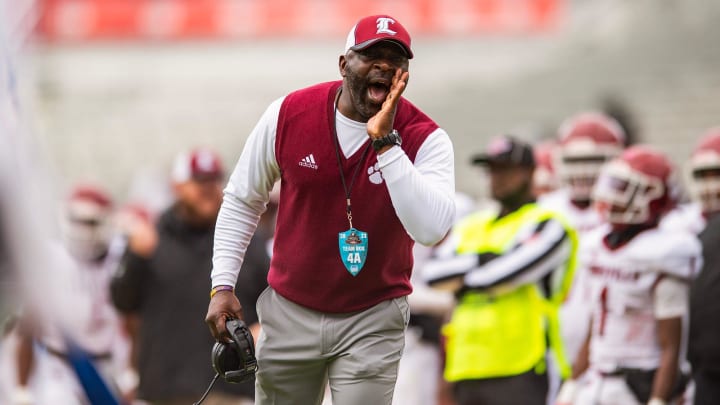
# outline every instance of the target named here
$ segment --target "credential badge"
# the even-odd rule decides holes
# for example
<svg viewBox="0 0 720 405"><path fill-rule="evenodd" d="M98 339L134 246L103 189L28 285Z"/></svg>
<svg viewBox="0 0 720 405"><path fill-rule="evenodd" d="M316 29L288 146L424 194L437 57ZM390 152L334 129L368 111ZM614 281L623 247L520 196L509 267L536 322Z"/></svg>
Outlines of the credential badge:
<svg viewBox="0 0 720 405"><path fill-rule="evenodd" d="M368 234L351 227L349 230L338 234L339 250L342 261L347 270L352 276L356 276L360 272L366 261L367 256L368 238Z"/></svg>

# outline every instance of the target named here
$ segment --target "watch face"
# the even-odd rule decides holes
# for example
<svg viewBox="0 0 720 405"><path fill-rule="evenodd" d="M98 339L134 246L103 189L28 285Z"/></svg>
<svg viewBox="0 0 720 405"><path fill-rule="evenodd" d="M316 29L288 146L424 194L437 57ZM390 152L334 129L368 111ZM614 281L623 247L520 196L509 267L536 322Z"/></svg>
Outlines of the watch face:
<svg viewBox="0 0 720 405"><path fill-rule="evenodd" d="M385 146L390 145L401 145L401 138L397 130L393 130L387 135L381 138L377 138L372 141L373 148L377 151Z"/></svg>
<svg viewBox="0 0 720 405"><path fill-rule="evenodd" d="M399 134L395 129L392 133L391 131L392 140L395 145L400 145L402 144L402 140Z"/></svg>

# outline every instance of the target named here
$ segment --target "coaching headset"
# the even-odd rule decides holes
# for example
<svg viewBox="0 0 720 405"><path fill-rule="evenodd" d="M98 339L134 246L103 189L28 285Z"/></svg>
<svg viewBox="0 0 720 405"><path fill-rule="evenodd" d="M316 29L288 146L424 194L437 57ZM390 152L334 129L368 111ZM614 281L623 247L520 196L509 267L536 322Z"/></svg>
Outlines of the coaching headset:
<svg viewBox="0 0 720 405"><path fill-rule="evenodd" d="M254 379L257 368L257 361L255 357L255 350L253 337L244 322L238 319L228 319L226 322L226 328L229 333L231 338L231 342L216 342L213 347L211 355L212 365L216 373L208 388L199 401L193 405L200 405L204 400L212 388L218 377L222 376L228 383L240 383Z"/></svg>

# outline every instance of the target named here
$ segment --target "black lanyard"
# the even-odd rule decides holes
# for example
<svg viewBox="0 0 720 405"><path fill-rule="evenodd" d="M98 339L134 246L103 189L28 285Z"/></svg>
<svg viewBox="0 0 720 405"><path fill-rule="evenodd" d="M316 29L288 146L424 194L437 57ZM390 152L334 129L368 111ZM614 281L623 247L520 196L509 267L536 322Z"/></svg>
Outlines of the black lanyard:
<svg viewBox="0 0 720 405"><path fill-rule="evenodd" d="M351 203L350 193L357 177L360 168L370 148L371 144L369 142L362 154L360 159L354 171L348 188L343 171L342 163L340 153L340 149L336 126L337 126L337 119L338 109L337 107L342 88L339 88L334 103L333 127L332 129L337 162L346 199L346 212L350 228L353 228L352 222Z"/></svg>

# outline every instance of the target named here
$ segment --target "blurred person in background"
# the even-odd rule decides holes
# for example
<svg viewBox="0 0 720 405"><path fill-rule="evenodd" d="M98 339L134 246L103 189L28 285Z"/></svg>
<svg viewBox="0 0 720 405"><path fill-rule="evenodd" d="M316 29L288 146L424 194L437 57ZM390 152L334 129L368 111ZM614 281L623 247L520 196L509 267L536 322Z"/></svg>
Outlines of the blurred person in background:
<svg viewBox="0 0 720 405"><path fill-rule="evenodd" d="M702 244L703 254L703 265L698 276L691 285L690 294L690 318L688 348L688 359L691 365L693 384L693 405L706 405L717 404L720 397L720 327L718 323L720 316L720 248L720 216L715 215L711 218L703 231L699 235Z"/></svg>
<svg viewBox="0 0 720 405"><path fill-rule="evenodd" d="M562 123L558 131L557 171L560 182L560 189L543 195L538 199L541 205L562 213L577 231L579 239L578 261L573 283L568 297L561 307L560 314L562 333L569 362L573 362L586 336L590 315L590 291L585 281L587 269L584 240L587 234L602 224L602 220L592 205L591 192L601 169L605 163L621 153L625 143L625 132L616 120L606 115L594 112L586 112L570 117ZM551 368L553 378L551 388L551 401L560 382Z"/></svg>
<svg viewBox="0 0 720 405"><path fill-rule="evenodd" d="M440 384L442 377L441 326L454 307L454 296L446 291L439 291L428 286L422 273L423 266L429 261L453 255L453 246L443 243L446 239L437 245L429 247L416 244L413 250L414 266L411 280L414 290L408 297L410 312L410 320L405 336L405 347L399 364L398 375L393 404L435 405L438 400ZM455 192L456 222L475 211L476 204L472 198L464 193Z"/></svg>
<svg viewBox="0 0 720 405"><path fill-rule="evenodd" d="M121 391L131 389L124 383L122 374L127 366L127 338L121 329L118 316L110 300L109 291L110 281L118 266L125 249L124 240L116 237L112 224L113 202L106 191L96 185L78 185L73 189L64 205L61 223L62 246L58 246L53 256L57 265L72 270L67 273L60 287L67 292L67 305L74 312L70 323L60 327L38 303L29 303L21 309L17 326L18 343L15 354L17 361L17 386L11 400L13 404L55 403L72 404L90 404L70 360L71 343L83 350L110 384ZM30 373L35 373L34 394L29 388ZM68 329L72 335L66 336Z"/></svg>
<svg viewBox="0 0 720 405"><path fill-rule="evenodd" d="M156 405L192 404L199 399L214 374L210 359L213 342L201 321L207 304L208 277L210 273L215 223L222 199L223 166L217 154L209 149L200 148L178 154L174 162L171 178L176 199L173 205L161 214L155 227L137 227L129 239L129 249L122 266L112 282L111 288L114 304L127 318L126 322L133 337L133 362L136 366L139 382L136 397ZM252 387L232 386L219 380L217 389L209 395L204 403L218 405L251 403Z"/></svg>
<svg viewBox="0 0 720 405"><path fill-rule="evenodd" d="M416 107L401 97L408 82L409 59L413 58L410 36L398 20L384 14L362 18L350 31L337 65L343 80L320 84L291 93L272 103L250 135L229 182L218 221L212 277L212 295L206 321L214 338L227 340L226 319L242 317L241 305L233 293L247 246L269 199L269 192L276 180L282 181L272 261L268 277L270 287L260 297L257 304L262 331L257 348L258 368L255 400L260 404L316 404L321 401L324 388L329 381L334 404L391 404L409 314L406 296L411 292L412 249L414 242L432 246L445 236L454 218L454 166L452 144L446 132Z"/></svg>
<svg viewBox="0 0 720 405"><path fill-rule="evenodd" d="M532 146L508 135L493 138L485 153L474 157L473 163L485 166L488 170L492 197L500 204L499 210L484 210L471 215L454 227L449 239L456 254L451 257L430 262L423 268L423 274L435 288L449 289L457 295L457 303L449 323L442 328L446 341L445 379L453 384L454 400L459 405L495 404L512 405L546 404L548 385L546 356L550 348L558 364L566 364L558 322L558 310L571 284L577 245L575 231L556 213L535 203L532 186L535 163Z"/></svg>
<svg viewBox="0 0 720 405"><path fill-rule="evenodd" d="M674 229L683 228L695 233L700 233L704 228L708 220L720 211L720 126L706 130L697 143L687 163L687 177L691 201L679 205L664 218L661 225Z"/></svg>
<svg viewBox="0 0 720 405"><path fill-rule="evenodd" d="M672 164L666 156L645 146L633 146L603 168L593 192L594 202L606 223L586 237L588 281L592 289L593 301L590 330L573 367L573 378L564 383L558 395L556 404L597 405L634 404L663 405L675 403L683 393L686 380L680 370L683 353L682 335L683 325L687 320L689 281L702 262L700 243L694 233L658 227L662 217L675 205L673 191L676 187ZM585 382L578 383L576 379L585 372Z"/></svg>
<svg viewBox="0 0 720 405"><path fill-rule="evenodd" d="M696 205L685 210L686 215L678 216L685 225L698 224L690 229L697 230L697 225L702 224L703 229L699 235L703 248L703 266L698 276L692 283L690 293L690 319L688 343L688 358L691 363L694 387L694 405L710 405L720 401L720 328L717 321L720 317L720 259L718 255L720 244L720 206L720 126L707 131L699 141L689 161L691 179L690 188Z"/></svg>
<svg viewBox="0 0 720 405"><path fill-rule="evenodd" d="M691 178L690 184L690 188L693 199L700 205L702 215L705 219L709 219L720 212L720 127L715 127L706 131L699 141L694 150L689 162Z"/></svg>
<svg viewBox="0 0 720 405"><path fill-rule="evenodd" d="M706 130L697 143L686 164L686 177L690 201L681 201L667 214L662 218L660 226L672 230L688 231L697 234L701 234L710 220L720 211L720 126ZM712 271L708 271L704 274L702 279L693 281L693 289L698 292L691 294L691 312L689 326L692 331L684 330L683 336L688 339L688 358L698 363L702 357L698 356L697 347L703 347L705 339L701 338L705 333L712 334L712 322L703 322L702 319L707 308L711 308L716 298L711 279L707 281L706 277L711 277ZM685 394L686 403L692 403L695 388L693 380ZM703 369L708 367L698 364L694 368L684 362L683 369ZM702 384L705 379L699 374L698 381ZM679 198L686 196L678 190ZM711 239L713 232L709 230ZM715 314L710 310L710 314Z"/></svg>
<svg viewBox="0 0 720 405"><path fill-rule="evenodd" d="M556 162L558 146L557 141L545 141L534 145L533 150L536 166L533 178L533 194L536 198L554 191L560 186L556 168Z"/></svg>

